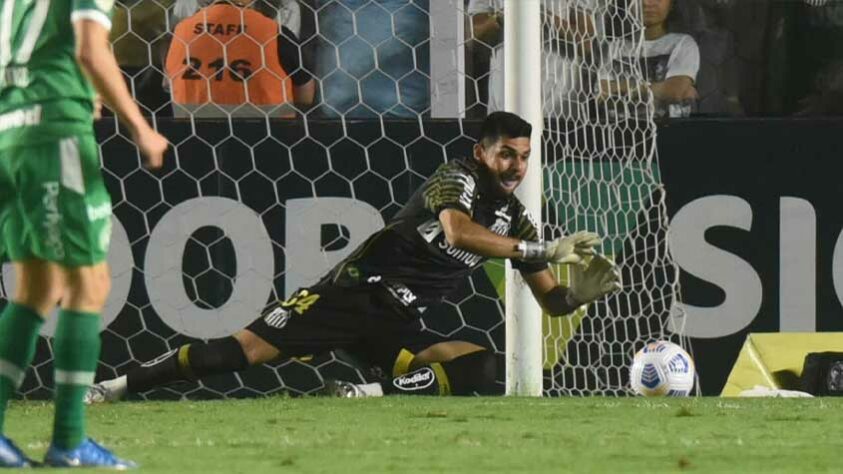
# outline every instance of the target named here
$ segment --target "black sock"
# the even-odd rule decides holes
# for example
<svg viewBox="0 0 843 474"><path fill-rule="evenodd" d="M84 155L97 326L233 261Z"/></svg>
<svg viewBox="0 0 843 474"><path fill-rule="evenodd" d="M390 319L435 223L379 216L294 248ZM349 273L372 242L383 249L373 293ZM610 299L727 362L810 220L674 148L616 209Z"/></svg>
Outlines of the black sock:
<svg viewBox="0 0 843 474"><path fill-rule="evenodd" d="M137 393L144 392L158 386L178 381L195 380L210 375L240 371L248 368L248 361L239 342L233 336L210 341L188 344L163 355L132 370L127 373L127 388L130 393Z"/></svg>
<svg viewBox="0 0 843 474"><path fill-rule="evenodd" d="M496 357L488 351L482 350L461 356L447 362L429 364L413 371L395 378L391 381L383 384L384 394L448 395L456 395L491 394L495 392L496 367Z"/></svg>

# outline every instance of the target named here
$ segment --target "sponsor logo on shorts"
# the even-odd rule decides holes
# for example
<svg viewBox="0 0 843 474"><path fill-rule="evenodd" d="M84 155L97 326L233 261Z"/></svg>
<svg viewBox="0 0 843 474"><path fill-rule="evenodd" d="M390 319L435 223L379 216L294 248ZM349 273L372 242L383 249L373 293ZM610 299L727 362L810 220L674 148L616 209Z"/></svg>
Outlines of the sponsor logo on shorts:
<svg viewBox="0 0 843 474"><path fill-rule="evenodd" d="M392 296L396 298L399 302L405 306L409 306L416 301L417 297L409 288L402 284L388 282L384 284Z"/></svg>
<svg viewBox="0 0 843 474"><path fill-rule="evenodd" d="M86 206L86 210L89 221L93 221L98 220L110 217L112 213L112 208L110 202L106 202L95 206Z"/></svg>
<svg viewBox="0 0 843 474"><path fill-rule="evenodd" d="M65 258L65 251L61 237L61 232L62 216L58 207L58 199L60 187L59 182L45 182L43 185L44 193L42 197L42 203L46 211L44 220L42 224L44 229L44 243L56 258L61 259Z"/></svg>
<svg viewBox="0 0 843 474"><path fill-rule="evenodd" d="M281 329L285 327L290 317L290 312L283 308L277 307L272 311L264 317L264 321L268 326L273 327L277 329Z"/></svg>
<svg viewBox="0 0 843 474"><path fill-rule="evenodd" d="M403 391L415 391L424 389L430 387L435 380L435 375L432 369L428 367L426 367L393 379L393 383L395 387Z"/></svg>
<svg viewBox="0 0 843 474"><path fill-rule="evenodd" d="M33 126L41 123L41 116L42 109L40 105L37 105L32 107L23 109L19 109L0 115L0 131L27 126Z"/></svg>

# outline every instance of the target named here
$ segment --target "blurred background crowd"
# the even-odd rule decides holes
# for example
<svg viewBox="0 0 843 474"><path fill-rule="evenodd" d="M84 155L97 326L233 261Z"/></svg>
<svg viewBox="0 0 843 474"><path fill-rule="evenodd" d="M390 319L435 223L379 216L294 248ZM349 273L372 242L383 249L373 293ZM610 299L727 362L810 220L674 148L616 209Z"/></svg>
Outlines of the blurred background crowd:
<svg viewBox="0 0 843 474"><path fill-rule="evenodd" d="M503 0L117 0L112 37L114 50L133 92L148 113L161 117L263 116L293 118L304 114L316 118L430 118L440 88L431 71L431 50L442 46L431 9L447 3L462 35L454 50L463 57L453 59L453 69L464 87L459 108L461 116L476 117L503 107ZM758 117L843 115L843 0L543 0L543 92L547 113L571 118L617 96L633 103L652 94L656 104L656 118L695 117ZM642 25L618 24L616 11L641 8ZM644 48L630 48L629 35L645 29ZM633 82L625 71L638 66L644 71L646 82Z"/></svg>

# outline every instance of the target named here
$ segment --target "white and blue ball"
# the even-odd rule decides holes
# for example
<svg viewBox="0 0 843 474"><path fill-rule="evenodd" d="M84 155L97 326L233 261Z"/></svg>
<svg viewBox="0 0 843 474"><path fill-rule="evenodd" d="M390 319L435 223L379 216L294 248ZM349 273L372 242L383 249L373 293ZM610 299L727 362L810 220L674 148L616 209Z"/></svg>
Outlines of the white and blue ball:
<svg viewBox="0 0 843 474"><path fill-rule="evenodd" d="M693 360L687 352L677 344L667 341L655 341L648 344L635 354L630 372L630 381L632 389L639 395L648 396L688 396L693 389L695 378L695 368Z"/></svg>

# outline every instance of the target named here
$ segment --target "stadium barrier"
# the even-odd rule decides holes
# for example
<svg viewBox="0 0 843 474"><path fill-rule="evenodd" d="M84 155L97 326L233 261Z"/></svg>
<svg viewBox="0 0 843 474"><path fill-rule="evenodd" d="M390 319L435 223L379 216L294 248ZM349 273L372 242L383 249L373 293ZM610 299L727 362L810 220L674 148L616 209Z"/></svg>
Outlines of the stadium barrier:
<svg viewBox="0 0 843 474"><path fill-rule="evenodd" d="M195 122L159 120L159 129L173 141L178 169L171 164L155 178L139 167L134 147L105 122L97 127L105 158L106 179L114 200L113 292L106 309L103 352L98 377L111 377L191 339L223 336L251 321L267 301L313 281L395 213L436 166L447 158L468 154L478 122L443 120L411 121L359 121L310 123L308 132L299 122L275 122L268 131L264 121ZM843 218L836 193L838 177L831 166L840 155L841 122L830 120L686 120L661 126L658 143L672 224L669 238L681 269L686 335L691 336L703 394L719 394L748 332L791 331L843 331L840 312L843 295ZM247 396L277 392L308 393L320 388L324 375L358 378L365 375L335 355L251 369L244 374L155 391L152 398ZM452 300L424 318L427 329L485 345L503 357L502 307L496 300L500 286L501 265L493 264L484 272L476 272ZM49 397L52 373L49 339L40 341L34 369L29 371L22 390L28 398ZM12 289L10 266L3 267L4 293ZM250 272L235 271L243 264Z"/></svg>

